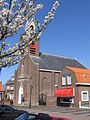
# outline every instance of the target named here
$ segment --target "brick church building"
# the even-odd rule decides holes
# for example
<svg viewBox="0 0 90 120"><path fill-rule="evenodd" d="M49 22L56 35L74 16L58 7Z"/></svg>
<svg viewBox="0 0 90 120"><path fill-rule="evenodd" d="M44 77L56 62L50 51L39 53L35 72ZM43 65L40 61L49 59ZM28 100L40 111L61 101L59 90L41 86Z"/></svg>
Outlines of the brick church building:
<svg viewBox="0 0 90 120"><path fill-rule="evenodd" d="M60 85L60 79L61 71L67 66L77 68L86 69L86 67L85 67L76 60L74 59L57 56L53 55L45 54L40 53L39 48L39 46L40 40L36 40L38 41L33 42L30 46L28 54L23 62L20 62L19 65L18 69L15 71L15 75L14 92L14 99L15 104L22 104L22 98L24 98L24 104L28 106L39 105L57 105L57 96L55 96L55 94Z"/></svg>
<svg viewBox="0 0 90 120"><path fill-rule="evenodd" d="M78 107L85 106L89 106L90 95L89 90L90 82L90 71L84 66L74 59L68 58L52 55L40 53L39 48L40 40L36 40L38 41L33 42L28 49L28 53L24 61L20 62L19 65L18 69L15 71L14 90L14 102L17 106L18 103L19 105L23 104L30 107L36 105L55 105L53 106L60 105L68 105L73 104L73 105ZM34 22L33 22L30 24L34 26ZM22 41L22 37L21 35L21 39Z"/></svg>

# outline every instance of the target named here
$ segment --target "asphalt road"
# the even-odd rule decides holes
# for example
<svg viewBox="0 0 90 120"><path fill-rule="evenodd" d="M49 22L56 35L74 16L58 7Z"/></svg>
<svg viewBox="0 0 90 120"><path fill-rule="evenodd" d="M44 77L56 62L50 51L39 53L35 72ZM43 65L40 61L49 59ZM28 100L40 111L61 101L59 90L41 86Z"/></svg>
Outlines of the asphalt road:
<svg viewBox="0 0 90 120"><path fill-rule="evenodd" d="M39 106L37 107L33 107L30 109L27 108L26 110L24 107L24 110L28 111L30 113L47 113L47 114L56 116L64 118L71 118L71 120L90 120L90 109L86 109L72 108L58 107L51 107Z"/></svg>

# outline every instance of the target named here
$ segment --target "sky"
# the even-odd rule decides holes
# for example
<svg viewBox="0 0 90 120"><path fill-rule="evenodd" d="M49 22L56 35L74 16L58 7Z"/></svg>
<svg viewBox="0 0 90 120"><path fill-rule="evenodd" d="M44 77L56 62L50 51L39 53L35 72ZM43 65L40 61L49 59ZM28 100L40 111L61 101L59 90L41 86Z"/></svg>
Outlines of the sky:
<svg viewBox="0 0 90 120"><path fill-rule="evenodd" d="M54 18L51 24L49 24L47 28L43 34L42 35L40 41L40 52L42 53L46 53L61 56L78 59L77 60L89 69L90 69L90 0L59 0L59 2L60 6L58 7ZM48 13L50 11L55 0L38 0L38 2L42 2L44 6L43 9L38 12L35 18L36 19L40 19L41 23L43 23L44 18ZM3 84L7 82L14 74L15 69L19 68L18 67L18 64L14 66L9 68L3 68L0 75L0 79L3 83ZM20 31L19 31L18 35L16 35L12 38L8 38L9 42L10 41L13 39L17 41L21 40L20 39L20 34L22 34L24 30L24 28Z"/></svg>

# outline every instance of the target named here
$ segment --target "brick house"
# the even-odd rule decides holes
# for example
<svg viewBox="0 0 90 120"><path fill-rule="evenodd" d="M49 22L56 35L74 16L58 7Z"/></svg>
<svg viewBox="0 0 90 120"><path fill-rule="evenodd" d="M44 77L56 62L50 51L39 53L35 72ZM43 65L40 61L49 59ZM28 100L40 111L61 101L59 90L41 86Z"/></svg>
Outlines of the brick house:
<svg viewBox="0 0 90 120"><path fill-rule="evenodd" d="M7 99L13 99L14 97L14 77L11 78L11 79L7 81L6 86Z"/></svg>
<svg viewBox="0 0 90 120"><path fill-rule="evenodd" d="M64 106L68 106L72 105L78 107L90 107L90 70L78 68L69 67L65 67L62 71L59 78L60 78L58 82L58 90L56 90L57 104L58 105Z"/></svg>
<svg viewBox="0 0 90 120"><path fill-rule="evenodd" d="M0 80L0 103L3 98L4 90L3 92L2 82Z"/></svg>
<svg viewBox="0 0 90 120"><path fill-rule="evenodd" d="M53 55L43 54L39 52L39 44L40 40L36 40L38 41L32 43L28 51L28 55L26 56L25 60L19 63L19 67L18 68L15 72L14 91L15 89L14 96L14 103L17 104L22 104L22 98L24 97L25 102L23 103L28 106L35 105L57 105L57 97L55 96L55 92L57 89L59 83L61 71L63 70L65 66L75 67L80 68L86 69L86 67L85 67L76 60L74 59L57 56ZM22 35L21 38L22 40Z"/></svg>

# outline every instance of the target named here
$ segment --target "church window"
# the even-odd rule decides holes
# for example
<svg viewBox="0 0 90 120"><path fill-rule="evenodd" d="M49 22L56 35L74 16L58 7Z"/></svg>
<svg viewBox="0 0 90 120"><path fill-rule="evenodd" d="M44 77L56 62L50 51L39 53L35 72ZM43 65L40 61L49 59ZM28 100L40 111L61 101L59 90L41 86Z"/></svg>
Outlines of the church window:
<svg viewBox="0 0 90 120"><path fill-rule="evenodd" d="M24 73L24 60L22 60L21 69L21 75L25 74Z"/></svg>

